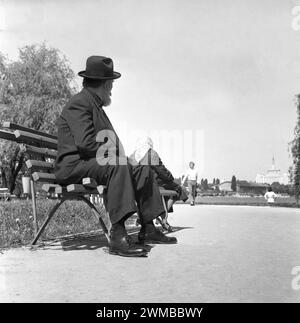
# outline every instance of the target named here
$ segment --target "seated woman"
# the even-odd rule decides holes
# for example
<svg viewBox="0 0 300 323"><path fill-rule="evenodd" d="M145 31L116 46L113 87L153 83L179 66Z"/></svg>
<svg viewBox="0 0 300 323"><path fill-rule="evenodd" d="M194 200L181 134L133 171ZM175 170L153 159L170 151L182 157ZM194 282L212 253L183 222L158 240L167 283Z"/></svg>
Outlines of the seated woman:
<svg viewBox="0 0 300 323"><path fill-rule="evenodd" d="M153 142L151 138L147 137L143 137L138 139L134 153L129 157L131 163L139 164L144 165L149 165L154 172L156 176L156 180L159 186L167 190L173 190L177 192L177 196L171 197L165 197L168 212L173 212L173 205L175 201L179 200L186 201L188 197L184 189L180 185L175 182L172 174L164 165L160 157L157 152L153 148ZM166 228L171 232L171 226L165 220Z"/></svg>

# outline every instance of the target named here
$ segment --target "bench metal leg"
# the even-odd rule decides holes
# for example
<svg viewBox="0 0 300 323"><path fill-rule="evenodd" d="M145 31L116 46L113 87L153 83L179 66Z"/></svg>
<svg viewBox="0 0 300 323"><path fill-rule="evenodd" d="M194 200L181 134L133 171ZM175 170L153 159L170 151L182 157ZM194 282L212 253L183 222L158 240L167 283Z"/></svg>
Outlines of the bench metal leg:
<svg viewBox="0 0 300 323"><path fill-rule="evenodd" d="M164 207L165 212L165 216L160 218L160 217L157 218L161 225L164 229L170 232L172 232L172 228L167 221L168 217L168 211L164 197L165 196L161 196L163 205Z"/></svg>
<svg viewBox="0 0 300 323"><path fill-rule="evenodd" d="M67 198L62 198L51 210L48 215L41 227L35 236L31 244L33 245L36 244L37 241L43 232L49 222L57 210L63 202L67 200Z"/></svg>
<svg viewBox="0 0 300 323"><path fill-rule="evenodd" d="M95 215L98 220L103 231L106 237L108 242L109 242L109 233L107 228L103 220L101 215L94 205L86 198L83 196L78 196L78 198L85 202L92 210L94 215Z"/></svg>
<svg viewBox="0 0 300 323"><path fill-rule="evenodd" d="M37 241L45 229L47 225L57 210L62 204L65 201L69 199L69 197L64 197L50 210L49 214L43 223L41 227L35 236L31 244L34 245ZM83 196L77 196L77 198L83 201L92 209L93 213L97 218L104 233L108 241L109 241L109 233L107 228L101 216L101 215L95 207L88 199Z"/></svg>
<svg viewBox="0 0 300 323"><path fill-rule="evenodd" d="M35 189L33 180L31 178L30 183L31 191L32 207L33 211L34 225L34 231L36 235L38 231L37 215L36 208L36 202Z"/></svg>

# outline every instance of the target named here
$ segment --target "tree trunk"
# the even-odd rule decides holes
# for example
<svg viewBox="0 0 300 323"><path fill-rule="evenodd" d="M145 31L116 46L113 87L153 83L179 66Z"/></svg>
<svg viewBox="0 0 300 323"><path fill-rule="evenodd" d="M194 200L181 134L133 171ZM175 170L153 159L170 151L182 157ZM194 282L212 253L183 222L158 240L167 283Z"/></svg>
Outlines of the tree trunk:
<svg viewBox="0 0 300 323"><path fill-rule="evenodd" d="M6 171L4 167L1 167L1 176L2 188L7 188L8 186L7 180L6 177Z"/></svg>
<svg viewBox="0 0 300 323"><path fill-rule="evenodd" d="M21 156L18 163L17 167L14 167L12 170L12 174L10 186L10 193L13 194L13 192L15 189L16 185L16 181L18 174L22 167L24 159L24 156Z"/></svg>
<svg viewBox="0 0 300 323"><path fill-rule="evenodd" d="M23 154L19 155L20 149L20 148L21 147L17 146L14 153L13 157L11 160L9 169L8 182L8 186L10 194L13 194L14 190L16 186L16 182L17 176L22 167L24 159L24 155Z"/></svg>

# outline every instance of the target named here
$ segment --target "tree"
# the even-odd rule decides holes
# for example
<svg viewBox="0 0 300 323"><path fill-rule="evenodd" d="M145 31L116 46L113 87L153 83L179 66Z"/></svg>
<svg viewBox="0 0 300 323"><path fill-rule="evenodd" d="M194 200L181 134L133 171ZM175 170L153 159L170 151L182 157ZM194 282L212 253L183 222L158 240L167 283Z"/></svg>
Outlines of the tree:
<svg viewBox="0 0 300 323"><path fill-rule="evenodd" d="M233 174L231 182L231 188L233 192L236 192L237 188L237 183L236 178Z"/></svg>
<svg viewBox="0 0 300 323"><path fill-rule="evenodd" d="M202 191L203 188L203 183L204 179L202 178L201 177L200 185L199 186Z"/></svg>
<svg viewBox="0 0 300 323"><path fill-rule="evenodd" d="M282 187L280 183L278 182L273 182L271 185L272 188L275 193L282 193L281 188L282 190Z"/></svg>
<svg viewBox="0 0 300 323"><path fill-rule="evenodd" d="M54 134L57 132L56 121L63 107L75 91L74 72L72 71L66 58L61 56L60 52L54 48L48 47L45 43L38 45L31 45L23 47L19 51L19 60L12 62L8 62L4 55L0 53L0 74L1 78L0 89L0 121L9 121L20 124L24 126ZM12 193L14 189L15 181L17 174L21 168L23 155L20 151L19 146L14 143L2 140L0 142L0 168L3 180Z"/></svg>
<svg viewBox="0 0 300 323"><path fill-rule="evenodd" d="M296 96L297 122L294 131L294 140L290 143L292 156L293 160L293 169L289 171L293 174L292 175L295 196L298 205L299 201L300 191L300 94Z"/></svg>
<svg viewBox="0 0 300 323"><path fill-rule="evenodd" d="M220 184L220 180L221 179L217 178L215 184L218 185Z"/></svg>
<svg viewBox="0 0 300 323"><path fill-rule="evenodd" d="M208 190L209 186L208 185L208 181L209 180L205 179L204 178L203 183L202 185L204 186L202 186L204 190Z"/></svg>
<svg viewBox="0 0 300 323"><path fill-rule="evenodd" d="M290 196L291 190L291 186L289 185L280 184L279 182L273 182L271 185L272 188L275 193L284 194L289 194Z"/></svg>

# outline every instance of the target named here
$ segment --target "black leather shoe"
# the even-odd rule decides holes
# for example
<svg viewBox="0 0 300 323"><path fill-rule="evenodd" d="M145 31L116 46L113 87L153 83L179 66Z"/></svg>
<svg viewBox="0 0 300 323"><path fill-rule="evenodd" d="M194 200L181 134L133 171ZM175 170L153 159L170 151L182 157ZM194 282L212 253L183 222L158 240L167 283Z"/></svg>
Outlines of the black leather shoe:
<svg viewBox="0 0 300 323"><path fill-rule="evenodd" d="M134 240L131 236L127 236L127 237L129 244L133 246L133 247L140 248L144 249L146 252L150 252L152 248L152 246L145 244L139 241L134 241Z"/></svg>
<svg viewBox="0 0 300 323"><path fill-rule="evenodd" d="M112 254L127 257L147 257L148 251L140 245L134 244L130 238L126 235L120 236L116 235L112 235L110 238L109 245L109 253Z"/></svg>
<svg viewBox="0 0 300 323"><path fill-rule="evenodd" d="M148 232L141 230L138 236L139 241L143 243L162 244L175 244L177 243L177 239L174 237L169 237L164 234L160 231L156 229L155 230Z"/></svg>

